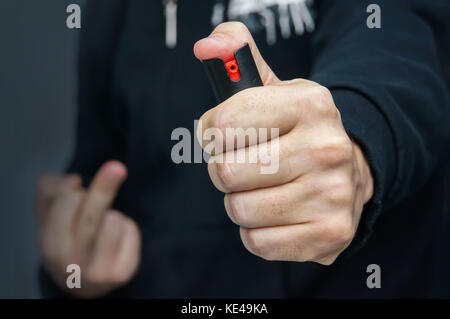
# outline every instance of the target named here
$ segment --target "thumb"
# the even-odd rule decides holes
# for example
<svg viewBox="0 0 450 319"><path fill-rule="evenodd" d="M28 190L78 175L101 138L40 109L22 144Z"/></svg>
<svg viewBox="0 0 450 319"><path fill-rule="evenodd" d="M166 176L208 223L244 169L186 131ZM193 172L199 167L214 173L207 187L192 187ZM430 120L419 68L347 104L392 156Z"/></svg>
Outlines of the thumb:
<svg viewBox="0 0 450 319"><path fill-rule="evenodd" d="M239 22L226 22L228 23L223 23L216 27L209 37L199 40L194 46L194 53L197 58L202 61L219 57L226 61L234 56L234 52L248 43L260 75L262 81L264 85L269 85L278 83L280 81L267 64L262 57L250 32L244 24Z"/></svg>

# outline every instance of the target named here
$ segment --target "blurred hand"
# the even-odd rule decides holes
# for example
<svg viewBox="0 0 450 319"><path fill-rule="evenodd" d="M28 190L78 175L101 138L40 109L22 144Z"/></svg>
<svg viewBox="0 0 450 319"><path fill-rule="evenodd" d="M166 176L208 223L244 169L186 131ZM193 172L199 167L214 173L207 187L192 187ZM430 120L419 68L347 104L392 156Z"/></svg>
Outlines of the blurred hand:
<svg viewBox="0 0 450 319"><path fill-rule="evenodd" d="M80 176L76 175L43 176L38 184L36 209L39 227L39 245L44 267L60 288L69 293L79 297L97 297L105 294L129 281L136 271L139 263L141 238L137 225L129 218L120 212L109 209L120 186L126 178L127 170L120 162L112 161L102 165L88 189L82 189ZM81 269L81 289L68 289L66 285L67 274L66 267L70 264L78 264Z"/></svg>
<svg viewBox="0 0 450 319"><path fill-rule="evenodd" d="M230 219L240 227L241 238L246 248L254 254L268 260L299 261L313 261L323 264L331 264L352 241L359 222L363 206L373 195L373 182L369 166L359 146L350 139L343 126L339 112L328 89L316 83L301 79L281 82L262 58L250 33L242 23L231 22L219 25L211 36L196 43L194 50L196 57L201 60L217 57L228 58L245 43L249 44L265 87L252 88L240 92L204 114L201 118L203 132L197 132L203 146L207 144L201 139L204 131L210 128L218 128L226 138L226 128L279 128L279 170L274 174L268 175L260 174L261 163L218 163L211 161L208 165L209 175L217 189L225 193L225 207ZM250 149L256 147L270 149L271 141L257 145L246 145L242 148L225 150L234 154L248 154ZM227 145L224 138L221 145ZM219 154L213 154L212 161Z"/></svg>

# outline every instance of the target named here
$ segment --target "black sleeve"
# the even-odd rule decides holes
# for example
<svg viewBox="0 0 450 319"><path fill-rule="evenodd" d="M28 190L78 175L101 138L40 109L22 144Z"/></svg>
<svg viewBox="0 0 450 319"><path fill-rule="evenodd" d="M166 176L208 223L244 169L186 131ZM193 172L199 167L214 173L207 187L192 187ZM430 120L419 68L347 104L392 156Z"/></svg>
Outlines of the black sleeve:
<svg viewBox="0 0 450 319"><path fill-rule="evenodd" d="M387 211L419 189L429 179L450 139L450 112L448 88L444 75L439 42L449 29L450 1L402 1L382 0L375 2L381 7L381 29L369 29L365 21L369 15L365 10L373 1L352 0L334 1L319 1L317 8L318 18L318 28L314 36L313 53L315 59L310 78L330 89L347 131L362 147L370 164L375 181L375 192L373 198L365 207L356 236L350 248L344 255L350 254L363 245L370 235L375 221L380 214Z"/></svg>
<svg viewBox="0 0 450 319"><path fill-rule="evenodd" d="M84 184L88 185L98 169L105 161L113 159L123 160L125 144L123 137L124 123L118 123L118 106L111 106L111 97L112 65L114 58L115 47L120 36L125 8L125 0L96 0L87 2L82 8L82 23L78 66L79 70L78 79L79 84L78 91L78 116L77 123L76 144L74 155L67 171L80 174ZM45 298L62 298L67 297L52 281L41 267L39 274L39 282L41 293Z"/></svg>

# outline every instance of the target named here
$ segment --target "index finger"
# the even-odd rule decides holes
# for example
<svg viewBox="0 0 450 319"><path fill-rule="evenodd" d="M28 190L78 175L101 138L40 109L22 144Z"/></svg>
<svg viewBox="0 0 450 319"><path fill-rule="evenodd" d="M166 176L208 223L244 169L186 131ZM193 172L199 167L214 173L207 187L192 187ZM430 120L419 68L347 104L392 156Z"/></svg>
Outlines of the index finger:
<svg viewBox="0 0 450 319"><path fill-rule="evenodd" d="M309 91L307 87L312 85L309 81L301 80L295 80L276 85L251 88L240 92L207 112L201 117L197 132L197 137L203 147L210 144L213 136L216 147L215 151L237 149L264 142L285 134L293 129L302 115L302 108L298 107L299 103ZM272 136L272 129L277 129L279 133ZM262 135L261 130L265 131L267 135ZM238 143L244 138L245 143Z"/></svg>

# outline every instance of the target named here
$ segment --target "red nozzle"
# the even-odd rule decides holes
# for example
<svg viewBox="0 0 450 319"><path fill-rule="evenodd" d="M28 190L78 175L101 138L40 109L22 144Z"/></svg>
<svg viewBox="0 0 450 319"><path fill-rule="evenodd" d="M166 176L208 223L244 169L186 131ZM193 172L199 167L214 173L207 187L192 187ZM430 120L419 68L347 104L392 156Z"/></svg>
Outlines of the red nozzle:
<svg viewBox="0 0 450 319"><path fill-rule="evenodd" d="M225 63L226 68L232 81L238 81L240 78L240 74L238 66L236 61L234 57L232 59L226 62Z"/></svg>

